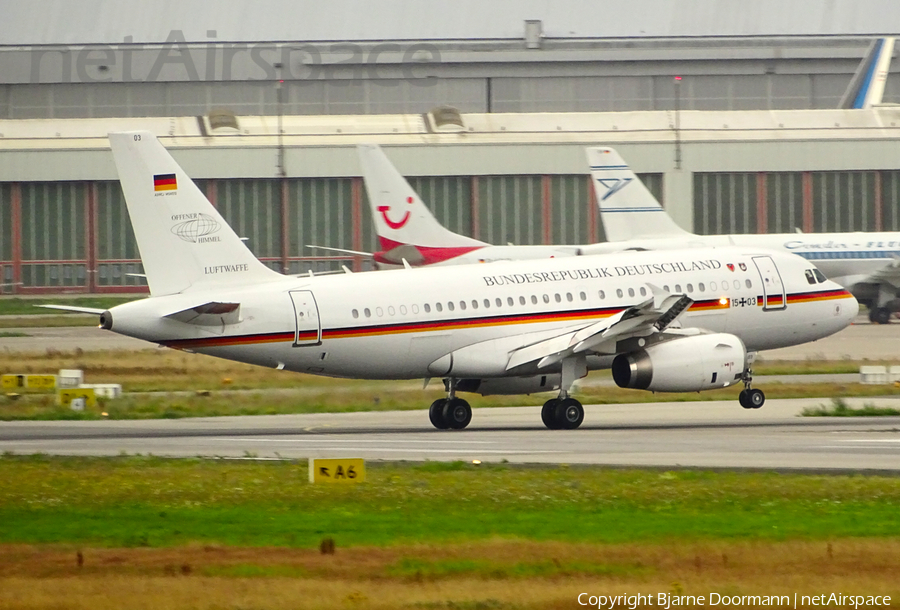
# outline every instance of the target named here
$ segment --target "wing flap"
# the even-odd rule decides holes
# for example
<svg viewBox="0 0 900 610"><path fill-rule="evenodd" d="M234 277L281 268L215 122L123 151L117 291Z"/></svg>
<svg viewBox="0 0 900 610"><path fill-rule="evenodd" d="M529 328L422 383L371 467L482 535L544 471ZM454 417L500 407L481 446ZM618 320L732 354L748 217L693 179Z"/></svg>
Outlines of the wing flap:
<svg viewBox="0 0 900 610"><path fill-rule="evenodd" d="M651 285L652 296L645 301L622 311L610 317L581 328L566 331L561 334L515 350L511 353L507 366L507 370L538 360L537 368L545 368L558 363L572 355L589 351L605 353L615 353L616 342L629 337L663 331L687 310L693 301L685 295L673 295Z"/></svg>

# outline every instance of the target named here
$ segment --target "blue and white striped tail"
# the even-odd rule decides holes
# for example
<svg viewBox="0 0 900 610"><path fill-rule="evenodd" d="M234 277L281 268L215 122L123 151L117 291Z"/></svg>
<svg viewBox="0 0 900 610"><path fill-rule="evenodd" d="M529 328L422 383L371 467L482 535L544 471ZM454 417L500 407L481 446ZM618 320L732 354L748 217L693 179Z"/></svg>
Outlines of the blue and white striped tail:
<svg viewBox="0 0 900 610"><path fill-rule="evenodd" d="M839 104L839 108L846 109L867 109L882 103L884 90L889 70L894 47L894 37L874 39L856 71Z"/></svg>
<svg viewBox="0 0 900 610"><path fill-rule="evenodd" d="M607 147L594 147L585 149L591 171L593 187L607 239L615 242L641 238L661 238L689 235L673 221L655 198L614 149Z"/></svg>

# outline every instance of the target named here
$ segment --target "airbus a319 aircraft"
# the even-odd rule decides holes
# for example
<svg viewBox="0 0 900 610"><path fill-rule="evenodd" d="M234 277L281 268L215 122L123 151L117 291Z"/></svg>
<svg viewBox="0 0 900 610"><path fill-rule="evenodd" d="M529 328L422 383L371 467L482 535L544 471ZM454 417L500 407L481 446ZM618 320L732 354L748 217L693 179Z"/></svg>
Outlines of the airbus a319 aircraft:
<svg viewBox="0 0 900 610"><path fill-rule="evenodd" d="M376 229L383 250L373 255L360 252L355 254L373 256L379 268L396 268L406 262L413 265L451 265L504 260L542 259L623 251L735 245L783 250L811 260L830 279L845 287L861 302L868 306L870 322L888 323L892 311L900 311L900 232L800 233L746 235L695 235L678 226L615 150L609 147L594 147L586 149L601 218L608 242L573 246L513 245L493 245L451 232L439 224L403 176L397 171L377 145L363 145L358 149Z"/></svg>
<svg viewBox="0 0 900 610"><path fill-rule="evenodd" d="M384 379L444 378L448 398L433 402L428 415L435 428L465 429L472 417L471 407L456 393L515 394L559 390L541 411L547 428L577 428L585 417L582 405L568 394L574 382L591 370L610 366L619 386L659 391L692 392L744 383L739 402L748 409L763 405L763 392L750 388L749 363L752 352L813 341L843 329L858 312L855 299L800 257L753 248L705 248L434 268L411 268L383 272L291 277L276 273L259 262L150 132L110 133L110 141L152 297L100 311L83 308L66 308L99 313L102 328L165 346L278 369L347 378Z"/></svg>

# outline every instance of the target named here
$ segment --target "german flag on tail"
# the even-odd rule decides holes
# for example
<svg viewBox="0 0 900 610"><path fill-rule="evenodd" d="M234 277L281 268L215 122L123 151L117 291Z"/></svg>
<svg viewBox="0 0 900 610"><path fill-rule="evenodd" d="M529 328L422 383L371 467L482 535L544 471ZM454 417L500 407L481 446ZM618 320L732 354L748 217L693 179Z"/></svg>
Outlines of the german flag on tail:
<svg viewBox="0 0 900 610"><path fill-rule="evenodd" d="M154 192L167 191L173 191L177 190L176 174L172 173L173 174L166 174L154 175Z"/></svg>

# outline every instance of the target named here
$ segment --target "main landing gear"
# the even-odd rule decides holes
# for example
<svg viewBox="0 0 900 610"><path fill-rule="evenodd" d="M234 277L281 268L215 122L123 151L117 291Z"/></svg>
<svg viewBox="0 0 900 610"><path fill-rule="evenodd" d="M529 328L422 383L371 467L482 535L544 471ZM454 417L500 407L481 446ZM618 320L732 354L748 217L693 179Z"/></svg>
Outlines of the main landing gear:
<svg viewBox="0 0 900 610"><path fill-rule="evenodd" d="M544 424L548 429L575 429L579 427L584 419L584 410L582 404L576 399L569 397L562 397L549 400L544 404L541 413L541 417Z"/></svg>
<svg viewBox="0 0 900 610"><path fill-rule="evenodd" d="M868 310L868 317L870 322L881 325L890 323L892 313L890 309L886 307L875 307Z"/></svg>
<svg viewBox="0 0 900 610"><path fill-rule="evenodd" d="M433 402L429 409L429 418L433 426L440 429L463 429L468 426L472 418L472 411L468 402L455 396L455 391L456 379L449 380L448 398L437 400Z"/></svg>
<svg viewBox="0 0 900 610"><path fill-rule="evenodd" d="M752 376L749 370L744 373L742 380L746 388L739 393L739 402L742 407L746 409L757 409L763 406L765 400L765 396L762 390L751 388Z"/></svg>

